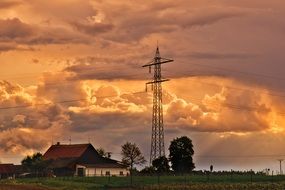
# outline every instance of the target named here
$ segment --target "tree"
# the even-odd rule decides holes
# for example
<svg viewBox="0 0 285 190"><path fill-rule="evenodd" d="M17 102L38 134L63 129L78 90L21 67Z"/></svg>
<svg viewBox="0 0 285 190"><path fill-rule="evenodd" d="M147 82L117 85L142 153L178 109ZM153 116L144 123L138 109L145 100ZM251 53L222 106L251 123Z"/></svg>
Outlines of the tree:
<svg viewBox="0 0 285 190"><path fill-rule="evenodd" d="M141 165L145 163L146 161L140 150L136 144L134 143L127 142L120 148L122 148L121 152L122 158L122 163L130 167L131 183L132 186L132 179L133 169L134 165Z"/></svg>
<svg viewBox="0 0 285 190"><path fill-rule="evenodd" d="M43 155L40 153L36 153L31 156L28 156L24 158L21 162L23 167L30 172L37 174L39 173L43 174L47 168L49 163L49 161L43 160Z"/></svg>
<svg viewBox="0 0 285 190"><path fill-rule="evenodd" d="M193 164L193 159L192 157L194 153L192 141L188 137L184 136L182 136L182 137L174 139L171 143L169 147L170 154L169 157L170 161L172 165L172 169L176 172L180 172L182 173L187 172L191 172L195 167L194 162Z"/></svg>
<svg viewBox="0 0 285 190"><path fill-rule="evenodd" d="M103 148L100 148L96 149L96 150L100 156L107 158L111 158L111 152L106 152Z"/></svg>
<svg viewBox="0 0 285 190"><path fill-rule="evenodd" d="M148 167L148 166L144 168L140 171L140 174L147 175L154 175L155 173L156 172L154 167L152 166Z"/></svg>
<svg viewBox="0 0 285 190"><path fill-rule="evenodd" d="M156 158L156 159L152 161L152 165L158 173L166 173L170 171L169 161L168 160L165 156L160 156L162 157Z"/></svg>
<svg viewBox="0 0 285 190"><path fill-rule="evenodd" d="M141 165L145 163L146 161L140 150L136 144L128 142L123 145L122 146L122 152L121 150L122 160L123 164L124 164L130 167L131 171L133 169L134 165Z"/></svg>
<svg viewBox="0 0 285 190"><path fill-rule="evenodd" d="M213 172L213 165L210 165L210 172Z"/></svg>

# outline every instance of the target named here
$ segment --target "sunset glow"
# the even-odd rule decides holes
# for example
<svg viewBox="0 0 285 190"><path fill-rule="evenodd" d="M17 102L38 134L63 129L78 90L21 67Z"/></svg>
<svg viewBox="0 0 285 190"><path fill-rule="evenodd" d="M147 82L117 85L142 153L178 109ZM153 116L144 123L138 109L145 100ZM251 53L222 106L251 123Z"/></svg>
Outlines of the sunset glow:
<svg viewBox="0 0 285 190"><path fill-rule="evenodd" d="M120 158L120 145L127 141L137 142L148 159L149 155L151 126L152 98L151 90L145 93L145 84L152 76L143 65L149 62L153 57L158 42L162 56L173 58L174 62L163 65L162 76L172 79L167 83L163 83L163 93L165 136L166 148L174 137L188 135L193 140L195 152L194 157L198 169L208 168L209 161L219 169L255 169L260 170L271 167L276 170L279 166L276 160L279 156L285 155L285 107L284 26L285 2L280 0L266 1L188 0L123 1L113 0L71 0L49 1L27 0L0 0L0 161L19 163L25 154L39 151L43 152L55 141L67 142L70 137L74 143L84 143L91 141L95 147L102 147L113 153L114 158ZM240 155L245 157L230 159L226 156ZM248 158L249 154L256 156L256 160ZM268 155L269 157L258 157L258 155ZM217 158L207 158L211 155Z"/></svg>

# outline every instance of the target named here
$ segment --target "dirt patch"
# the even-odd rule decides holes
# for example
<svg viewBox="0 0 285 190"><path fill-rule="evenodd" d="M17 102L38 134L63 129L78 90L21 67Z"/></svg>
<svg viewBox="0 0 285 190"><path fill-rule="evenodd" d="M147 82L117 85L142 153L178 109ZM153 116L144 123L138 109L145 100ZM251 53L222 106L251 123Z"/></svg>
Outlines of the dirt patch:
<svg viewBox="0 0 285 190"><path fill-rule="evenodd" d="M12 185L0 184L0 190L50 190L50 189L42 187L40 187L29 185Z"/></svg>

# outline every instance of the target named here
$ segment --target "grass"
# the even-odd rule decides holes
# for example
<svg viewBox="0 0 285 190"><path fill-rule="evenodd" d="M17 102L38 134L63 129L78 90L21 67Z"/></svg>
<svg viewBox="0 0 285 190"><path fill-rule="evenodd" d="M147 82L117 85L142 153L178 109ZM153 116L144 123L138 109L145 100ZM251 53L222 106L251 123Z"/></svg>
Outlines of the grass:
<svg viewBox="0 0 285 190"><path fill-rule="evenodd" d="M15 184L14 184L0 184L0 190L51 190L51 189L44 187L32 185Z"/></svg>
<svg viewBox="0 0 285 190"><path fill-rule="evenodd" d="M237 190L241 189L246 190L274 190L285 190L285 176L274 176L252 175L254 176L246 175L210 175L209 177L204 175L187 175L183 176L133 176L133 186L137 189L153 190L158 189L164 190L165 189L174 189L205 190ZM126 188L130 186L130 177L61 177L59 178L41 178L21 179L2 181L2 183L27 184L31 184L44 187L61 190L91 190L96 189L119 188Z"/></svg>

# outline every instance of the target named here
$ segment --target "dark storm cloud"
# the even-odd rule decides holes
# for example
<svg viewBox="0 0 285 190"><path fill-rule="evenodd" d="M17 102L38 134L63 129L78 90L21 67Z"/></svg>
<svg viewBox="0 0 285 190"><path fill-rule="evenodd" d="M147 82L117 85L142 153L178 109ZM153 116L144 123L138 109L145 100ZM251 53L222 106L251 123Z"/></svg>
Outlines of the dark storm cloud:
<svg viewBox="0 0 285 190"><path fill-rule="evenodd" d="M116 24L116 35L106 36L113 40L122 42L124 40L127 42L132 40L137 41L154 33L168 33L176 31L180 28L184 29L188 28L205 26L214 24L220 21L236 17L241 17L247 14L246 10L232 8L225 10L221 8L212 7L203 9L199 9L195 11L191 10L177 11L170 11L166 10L170 7L165 7L165 13L163 9L159 9L152 12L148 9L139 10L135 12L129 11L125 11L125 15L130 15L125 18L127 19L123 19ZM136 15L135 17L131 16L131 15Z"/></svg>
<svg viewBox="0 0 285 190"><path fill-rule="evenodd" d="M96 15L97 14L97 10L93 7L91 3L92 1L87 0L85 1L79 0L75 0L69 1L71 0L50 1L28 0L23 0L23 4L29 5L27 11L31 11L33 14L43 16L48 19L49 19L53 22L53 21L58 22L59 20L60 24L59 25L64 24L62 25L67 24L70 22L86 20L87 17L91 17Z"/></svg>
<svg viewBox="0 0 285 190"><path fill-rule="evenodd" d="M23 22L17 18L11 19L0 19L0 42L4 43L13 42L16 44L33 45L37 45L60 44L68 44L72 43L76 44L78 43L89 44L89 39L81 35L68 30L68 29L61 27L41 27L36 25L28 24Z"/></svg>
<svg viewBox="0 0 285 190"><path fill-rule="evenodd" d="M148 72L147 70L141 67L145 63L143 58L146 54L129 54L127 55L121 55L112 57L108 56L98 57L90 56L78 58L73 61L71 66L66 67L64 70L70 72L74 74L70 79L85 80L89 80L94 79L105 80L128 79L126 80L139 79L144 79Z"/></svg>
<svg viewBox="0 0 285 190"><path fill-rule="evenodd" d="M224 53L206 52L194 52L187 55L189 58L200 59L208 59L212 60L215 59L219 60L226 59L246 59L256 57L256 55L245 53Z"/></svg>
<svg viewBox="0 0 285 190"><path fill-rule="evenodd" d="M33 51L36 50L32 47L27 45L21 46L23 45L18 45L15 43L0 43L0 53L3 52L14 51L12 50L21 51Z"/></svg>
<svg viewBox="0 0 285 190"><path fill-rule="evenodd" d="M89 39L79 34L75 33L72 32L65 28L43 28L39 30L37 35L32 36L28 39L21 39L17 42L20 43L22 43L30 45L40 45L59 44L57 45L64 44L88 44L90 43Z"/></svg>
<svg viewBox="0 0 285 190"><path fill-rule="evenodd" d="M14 19L1 19L0 22L0 40L3 41L13 40L19 38L26 38L32 36L34 32L34 28L28 24L23 23L22 21L17 18L12 18Z"/></svg>
<svg viewBox="0 0 285 190"><path fill-rule="evenodd" d="M130 68L126 65L115 65L116 63L112 64L108 64L103 67L101 67L97 65L88 65L84 64L76 65L68 67L65 71L68 71L75 74L75 75L71 77L71 79L82 80L90 80L94 79L103 80L115 80L120 79L133 80L137 79L138 80L144 79L147 73L145 70L138 67L137 69L135 68ZM133 73L129 73L132 69ZM112 68L112 70L109 69Z"/></svg>
<svg viewBox="0 0 285 190"><path fill-rule="evenodd" d="M112 24L96 23L91 23L92 18L98 13L89 2L83 3L79 1L75 1L71 3L47 3L30 0L21 2L23 4L23 8L38 14L43 14L47 17L42 20L48 20L48 24L45 22L34 24L20 18L11 18L7 17L4 19L0 19L0 42L13 42L17 44L31 45L68 44L88 44L93 43L90 37L112 30L113 26ZM17 1L5 1L0 3L0 8L6 6L14 5ZM52 14L45 11L52 8Z"/></svg>
<svg viewBox="0 0 285 190"><path fill-rule="evenodd" d="M244 9L234 8L229 7L228 9L224 9L221 7L213 7L209 6L211 7L196 9L198 10L192 10L190 9L186 11L176 12L170 13L165 15L164 20L165 18L164 22L167 23L175 24L183 28L191 28L197 26L199 27L204 26L211 25L219 22L223 20L229 19L237 17L242 17L247 15L248 14L248 10Z"/></svg>
<svg viewBox="0 0 285 190"><path fill-rule="evenodd" d="M92 36L96 36L98 34L107 32L113 29L114 26L112 24L98 23L86 23L74 22L70 24L75 28L75 29L79 31L87 34Z"/></svg>
<svg viewBox="0 0 285 190"><path fill-rule="evenodd" d="M21 2L13 0L2 0L0 3L0 9L5 9L13 7L21 4Z"/></svg>

